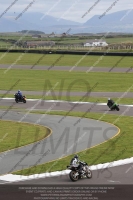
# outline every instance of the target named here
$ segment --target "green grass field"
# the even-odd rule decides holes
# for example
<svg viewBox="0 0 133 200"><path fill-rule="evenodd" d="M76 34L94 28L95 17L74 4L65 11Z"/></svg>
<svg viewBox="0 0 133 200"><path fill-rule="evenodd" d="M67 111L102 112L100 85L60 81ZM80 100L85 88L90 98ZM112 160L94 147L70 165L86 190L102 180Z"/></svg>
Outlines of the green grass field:
<svg viewBox="0 0 133 200"><path fill-rule="evenodd" d="M56 43L63 44L61 43L66 44L81 43L85 42L90 39L100 39L104 36L87 36L83 37L77 36L71 36L73 37L69 37L59 38L57 37L53 38L45 37L41 38L42 39L41 40L47 41L51 40L49 41L55 41ZM8 40L6 39L20 40L18 39L22 38L22 41L39 40L40 40L40 39L39 37L37 40L36 38L32 38L32 36L27 35L23 34L19 35L10 35L12 34L8 35L7 34L5 35L0 35L0 39L4 39ZM116 37L108 38L107 36L105 39L106 41L111 44L114 43L131 42L133 42L133 36L122 36L124 37L119 36L118 38L118 36Z"/></svg>
<svg viewBox="0 0 133 200"><path fill-rule="evenodd" d="M106 42L110 44L115 43L133 43L133 37L116 37L114 38L105 38Z"/></svg>
<svg viewBox="0 0 133 200"><path fill-rule="evenodd" d="M133 57L110 56L94 56L70 55L65 55L61 54L55 55L57 54L52 55L46 54L45 55L41 54L23 53L0 53L0 64L7 64L26 65L31 65L54 66L77 66L75 67L81 66L92 67L90 66L103 67L125 67L129 68L129 67L133 66Z"/></svg>
<svg viewBox="0 0 133 200"><path fill-rule="evenodd" d="M114 115L106 115L101 119L104 121L112 123L119 127L121 131L119 135L111 140L98 146L97 147L86 150L79 153L77 154L80 156L80 160L84 160L84 161L88 162L89 165L93 165L101 163L112 162L116 160L118 160L132 157L133 146L133 142L132 137L133 131L132 118L130 117ZM25 169L21 171L16 172L13 174L18 174L27 175L36 174L54 171L58 171L65 170L67 165L69 165L69 163L73 155L68 156L68 157L40 165L33 167L29 169ZM101 114L93 113L88 113L85 118L99 119L101 116ZM73 112L69 115L73 116L77 116L82 117L84 113L75 113ZM65 116L66 112L51 112L51 114L61 115ZM40 112L38 113L42 113L44 112Z"/></svg>
<svg viewBox="0 0 133 200"><path fill-rule="evenodd" d="M14 122L10 121L6 121L0 120L0 152L6 151L9 150L26 145L33 143L37 141L41 140L50 134L50 130L43 126L42 126L25 123ZM19 141L18 139L19 137Z"/></svg>
<svg viewBox="0 0 133 200"><path fill-rule="evenodd" d="M117 37L115 38L105 38L105 39L108 44L117 43L133 43L133 37ZM83 39L85 38L79 39L72 39L70 38L66 39L64 38L63 40L58 42L58 43L63 44L69 44L82 43L87 41L88 40L90 39ZM103 37L99 38L100 39ZM95 38L96 40L96 37Z"/></svg>
<svg viewBox="0 0 133 200"><path fill-rule="evenodd" d="M0 48L5 47L10 47L11 45L11 43L2 41L0 41Z"/></svg>
<svg viewBox="0 0 133 200"><path fill-rule="evenodd" d="M103 73L91 72L87 73L83 72L78 72L54 71L32 70L14 70L16 69L10 70L4 74L5 70L1 69L0 72L0 90L17 90L19 89L27 91L48 91L53 89L53 90L57 91L62 90L70 92L73 91L86 91L92 92L90 91L105 92L114 92L118 91L121 92L125 92L128 90L133 93L133 86L132 88L133 80L133 75L130 73Z"/></svg>

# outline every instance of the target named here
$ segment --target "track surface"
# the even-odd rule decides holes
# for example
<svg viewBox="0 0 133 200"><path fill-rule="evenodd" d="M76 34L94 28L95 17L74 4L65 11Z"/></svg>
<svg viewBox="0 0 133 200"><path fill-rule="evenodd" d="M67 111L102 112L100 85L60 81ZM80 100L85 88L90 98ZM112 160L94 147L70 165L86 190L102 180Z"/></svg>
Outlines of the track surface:
<svg viewBox="0 0 133 200"><path fill-rule="evenodd" d="M54 184L52 185L61 184L70 184L68 185L79 184L91 184L89 185L96 184L113 184L111 185L118 184L133 184L133 164L126 164L128 165L124 165L115 167L111 167L106 169L98 170L93 171L93 175L92 179L87 179L85 178L73 183L70 179L68 175L57 176L48 178L33 179L28 181L25 181L17 182L17 184Z"/></svg>
<svg viewBox="0 0 133 200"><path fill-rule="evenodd" d="M85 127L89 127L88 121L92 126L96 127L97 123L95 120L93 124L89 121L82 118L73 118L69 117L63 118L63 116L58 116L54 119L53 116L44 115L44 117L41 121L41 124L48 126L53 129L53 136L55 135L55 141L53 137L54 147L55 149L59 140L59 135L57 136L56 132L64 131L66 126L70 128L71 137L73 134L73 140L70 136L71 145L74 143L77 127L80 127L80 135L83 135L86 131L82 129ZM81 184L79 183L87 184L85 183L94 184L128 184L132 184L133 182L132 170L129 170L127 174L126 172L129 168L133 169L131 164L127 165L110 168L108 170L104 170L104 174L101 170L93 171L93 177L91 180L85 179L79 181L75 184ZM90 108L90 112L99 112L103 114L107 112L113 114L122 114L126 115L133 116L133 108L124 107L120 107L120 112L114 111L108 111L107 106L94 106L87 104L80 105L76 106L73 104L64 103L60 103L53 108L53 110L66 110L70 111L74 107L73 110L85 112ZM23 181L20 183L32 184L30 183L37 184L43 184L47 183L56 184L70 184L71 182L69 179L68 175L64 175L66 176L47 178L42 178L37 180ZM7 157L5 157L5 162L9 165L8 169L11 170L15 163L18 163L25 155L30 149L29 147L27 150L24 147L22 151L18 151L22 153L15 153L15 151L11 151ZM23 165L28 165L26 164L30 162L31 165L34 165L37 161L37 159L41 158L43 153L48 152L46 151L50 148L45 146L45 151L40 148L32 155L28 155L19 165L22 165L15 167L17 168L12 171L16 171L16 169L22 169ZM6 113L6 111L0 114L5 119L14 119L18 120L22 118L22 114L17 114L12 112ZM61 156L64 149L63 145L63 150L57 149L57 158L54 153L54 156L50 155L51 152L40 161L42 162L48 162L47 158L51 157L53 159L59 158ZM48 110L54 103L41 102L33 109L43 109ZM77 148L85 149L88 145L85 141L89 142L88 141L89 138L86 139L86 137L91 135L85 135L82 139L78 148L78 144L76 147ZM96 137L100 134L96 131L93 138L98 140L90 144L93 146L97 143L104 141L103 135L102 137ZM21 107L24 108L31 109L38 101L32 101L25 104L21 104ZM28 117L21 121L27 121L34 123L41 115L36 116L32 117L28 115ZM14 100L1 100L0 105L5 105L10 107L14 102ZM3 162L0 169L2 175L5 171L5 163ZM8 159L12 155L13 165L11 160ZM15 104L18 108L20 108L20 104ZM105 123L100 125L101 127L105 126ZM47 143L51 141L49 136ZM61 143L58 147L61 148ZM116 130L114 130L114 134L112 136L115 134ZM43 141L41 145L43 146ZM79 123L78 119L80 119Z"/></svg>
<svg viewBox="0 0 133 200"><path fill-rule="evenodd" d="M79 71L88 72L89 74L89 70L91 72L112 72L129 73L133 73L133 68L131 67L124 67L126 68L122 67L123 68L115 67L80 67L64 66L42 66L26 65L12 65L14 66L7 64L8 65L2 64L0 66L1 69L6 69L6 70L11 68L12 69L23 69L40 70L50 70L54 71L52 70L67 71Z"/></svg>
<svg viewBox="0 0 133 200"><path fill-rule="evenodd" d="M39 118L40 120L39 124L49 127L53 130L53 134L46 139L40 142L36 143L38 145L33 144L14 150L7 152L1 153L0 156L2 158L0 166L0 174L10 173L14 171L20 170L24 168L27 168L31 166L43 163L63 157L85 149L96 145L103 142L112 137L115 136L118 131L118 129L112 125L107 123L102 122L93 120L83 119L82 120L79 125L73 125L81 118L71 117L66 117L63 121L59 123L62 117L63 116L49 116L47 115L42 118L42 115L30 114L26 116L25 114L13 112L7 112L7 113L0 111L0 116L2 116L2 120L12 120L32 123L36 123ZM18 132L16 139L16 144L18 144L21 139L21 133ZM37 131L34 136L37 137Z"/></svg>
<svg viewBox="0 0 133 200"><path fill-rule="evenodd" d="M109 111L108 107L103 105L96 105L96 103L90 103L92 104L87 103L79 104L75 104L66 102L62 102L56 103L44 101L37 101L35 100L31 101L27 101L27 103L25 104L21 103L17 104L13 101L15 100L0 100L0 106L7 106L9 109L10 111L10 108L16 108L21 109L19 108L30 110L44 110L48 112L53 110L54 111L68 111L68 116L70 111L79 111L83 112L83 116L85 113L92 112L107 114L115 114L120 115L122 114L128 116L133 116L133 107L124 106L120 106L120 110L119 112L115 111ZM5 113L7 112L6 110ZM1 114L0 116L1 118Z"/></svg>

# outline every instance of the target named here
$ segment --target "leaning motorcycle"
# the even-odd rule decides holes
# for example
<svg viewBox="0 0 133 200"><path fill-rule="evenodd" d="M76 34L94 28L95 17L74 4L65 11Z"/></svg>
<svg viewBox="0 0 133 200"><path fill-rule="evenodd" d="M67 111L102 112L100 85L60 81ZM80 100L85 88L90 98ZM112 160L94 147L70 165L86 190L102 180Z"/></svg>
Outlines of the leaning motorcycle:
<svg viewBox="0 0 133 200"><path fill-rule="evenodd" d="M82 178L86 178L85 177L89 179L92 178L92 172L89 167L87 163L85 162L80 162L82 161L78 162L82 165L82 173L79 173L79 165L75 166L71 165L66 167L70 170L71 170L69 174L70 179L74 182Z"/></svg>
<svg viewBox="0 0 133 200"><path fill-rule="evenodd" d="M118 104L116 103L112 104L114 105L108 105L107 103L107 105L110 109L111 110L115 110L119 111L120 109Z"/></svg>
<svg viewBox="0 0 133 200"><path fill-rule="evenodd" d="M22 96L22 99L19 98L17 92L15 95L14 93L16 103L21 102L26 103L26 96Z"/></svg>

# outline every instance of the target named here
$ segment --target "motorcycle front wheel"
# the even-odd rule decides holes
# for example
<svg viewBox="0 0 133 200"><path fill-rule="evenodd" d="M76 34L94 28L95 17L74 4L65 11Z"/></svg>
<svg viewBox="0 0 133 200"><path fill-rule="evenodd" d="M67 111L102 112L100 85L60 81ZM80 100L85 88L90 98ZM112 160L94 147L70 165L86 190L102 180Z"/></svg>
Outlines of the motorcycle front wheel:
<svg viewBox="0 0 133 200"><path fill-rule="evenodd" d="M120 110L118 106L116 106L116 110L119 111Z"/></svg>
<svg viewBox="0 0 133 200"><path fill-rule="evenodd" d="M79 179L79 175L75 175L78 173L75 171L71 171L69 174L70 179L74 182L78 180Z"/></svg>
<svg viewBox="0 0 133 200"><path fill-rule="evenodd" d="M88 179L92 178L92 171L88 168L90 167L87 167L86 176Z"/></svg>

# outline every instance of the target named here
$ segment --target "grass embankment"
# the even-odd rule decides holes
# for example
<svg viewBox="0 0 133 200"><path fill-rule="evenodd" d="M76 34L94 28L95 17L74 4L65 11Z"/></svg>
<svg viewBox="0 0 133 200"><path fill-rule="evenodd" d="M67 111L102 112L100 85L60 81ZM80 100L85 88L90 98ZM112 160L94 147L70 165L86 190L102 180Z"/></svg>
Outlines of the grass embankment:
<svg viewBox="0 0 133 200"><path fill-rule="evenodd" d="M37 141L41 140L46 137L50 134L50 130L48 128L41 126L32 124L15 122L10 121L6 121L0 120L0 152L13 149L19 147L30 144L31 143L37 142Z"/></svg>
<svg viewBox="0 0 133 200"><path fill-rule="evenodd" d="M70 55L56 54L52 55L46 54L42 54L22 53L8 53L4 52L6 53L0 53L0 64L13 64L13 63L17 65L31 65L54 66L77 66L83 66L92 67L90 66L99 67L114 67L112 66L119 67L131 67L133 62L133 58L130 56L131 57L113 56L94 56L86 55L88 56L78 55Z"/></svg>
<svg viewBox="0 0 133 200"><path fill-rule="evenodd" d="M80 72L54 71L32 70L19 70L13 69L4 74L5 70L1 69L0 72L0 90L6 90L8 91L13 90L17 90L19 89L27 91L53 91L51 90L58 91L68 91L68 93L74 91L84 91L105 92L112 92L116 91L123 92L127 91L129 88L129 92L133 92L133 86L131 89L132 83L133 85L132 79L133 75L130 73L116 73L108 72L104 73L98 72L89 72L91 73Z"/></svg>
<svg viewBox="0 0 133 200"><path fill-rule="evenodd" d="M120 134L111 140L100 145L94 148L91 148L77 154L80 156L80 159L85 161L89 163L87 164L93 165L101 163L112 162L116 160L122 159L129 158L133 156L132 151L133 153L133 142L132 138L133 132L132 118L130 117L124 116L110 115L106 115L101 119L104 121L112 123L119 127L121 130ZM42 173L56 171L65 170L67 165L70 163L70 159L71 159L73 155L68 156L68 157L60 159L56 161L52 161L48 163L46 163L26 169L22 170L23 171L14 172L14 174L18 174L27 175ZM101 114L93 113L89 113L85 116L86 118L99 119L101 116ZM70 115L73 116L80 116L82 121L83 113L79 112L71 112ZM51 112L51 114L61 115L65 116L67 112ZM35 112L38 113L46 113L44 112ZM80 123L78 123L77 126L80 126Z"/></svg>

